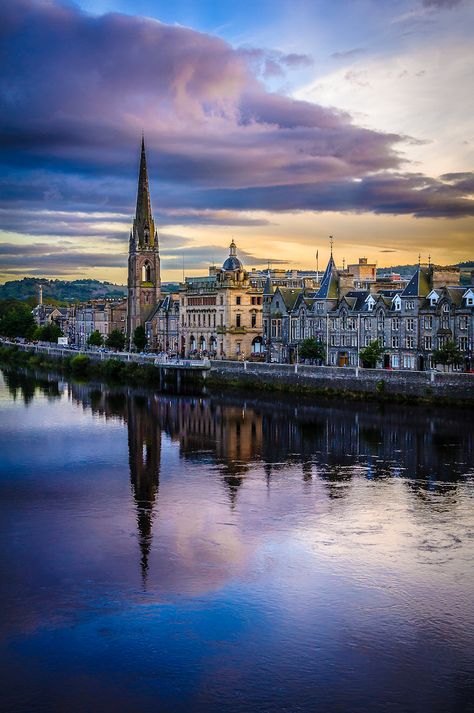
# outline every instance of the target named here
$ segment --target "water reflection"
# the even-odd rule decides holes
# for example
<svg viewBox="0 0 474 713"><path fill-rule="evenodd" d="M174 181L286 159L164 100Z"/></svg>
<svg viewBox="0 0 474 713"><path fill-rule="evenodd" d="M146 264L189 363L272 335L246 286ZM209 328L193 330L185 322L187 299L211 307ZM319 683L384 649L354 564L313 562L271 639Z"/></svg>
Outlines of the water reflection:
<svg viewBox="0 0 474 713"><path fill-rule="evenodd" d="M3 534L9 546L4 553L0 586L5 606L0 618L9 635L1 653L8 653L8 704L16 711L72 710L68 695L81 702L77 710L121 710L276 711L449 711L454 696L460 711L469 699L471 644L474 627L470 605L474 587L468 574L473 552L472 517L473 433L463 412L400 406L288 400L281 403L245 396L177 397L95 384L61 383L58 378L6 372L3 376L11 410L2 424L5 467L1 480ZM17 698L26 666L31 669L31 697ZM72 672L79 659L83 676L76 680ZM108 682L107 694L96 698L104 680ZM57 681L63 697L51 699ZM36 662L46 655L49 671Z"/></svg>

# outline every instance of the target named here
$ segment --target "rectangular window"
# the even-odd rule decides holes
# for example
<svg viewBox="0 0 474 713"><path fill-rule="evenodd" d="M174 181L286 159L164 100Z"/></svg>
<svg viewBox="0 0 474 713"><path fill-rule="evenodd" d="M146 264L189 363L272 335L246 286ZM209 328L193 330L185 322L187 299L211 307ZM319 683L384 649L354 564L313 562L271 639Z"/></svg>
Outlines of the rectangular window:
<svg viewBox="0 0 474 713"><path fill-rule="evenodd" d="M414 331L414 319L412 318L408 318L406 321L406 327L407 331Z"/></svg>
<svg viewBox="0 0 474 713"><path fill-rule="evenodd" d="M392 319L392 331L399 331L400 323L400 319L397 317L396 317Z"/></svg>
<svg viewBox="0 0 474 713"><path fill-rule="evenodd" d="M424 339L424 348L429 351L432 350L432 337L430 336L425 336Z"/></svg>
<svg viewBox="0 0 474 713"><path fill-rule="evenodd" d="M424 328L427 329L432 329L433 325L433 318L432 316L428 316L424 318Z"/></svg>
<svg viewBox="0 0 474 713"><path fill-rule="evenodd" d="M252 328L255 328L256 326L257 317L256 313L252 313L251 316L251 324Z"/></svg>
<svg viewBox="0 0 474 713"><path fill-rule="evenodd" d="M467 337L465 336L461 336L463 337L459 337L459 349L462 351L467 351L468 343Z"/></svg>
<svg viewBox="0 0 474 713"><path fill-rule="evenodd" d="M468 327L468 317L466 316L460 316L459 321L459 328L462 330L466 330Z"/></svg>
<svg viewBox="0 0 474 713"><path fill-rule="evenodd" d="M393 349L399 348L399 336L397 335L391 337L391 345Z"/></svg>
<svg viewBox="0 0 474 713"><path fill-rule="evenodd" d="M414 348L414 337L412 336L407 336L405 339L405 346L410 349Z"/></svg>
<svg viewBox="0 0 474 713"><path fill-rule="evenodd" d="M241 327L241 316L240 314L236 314L236 327Z"/></svg>
<svg viewBox="0 0 474 713"><path fill-rule="evenodd" d="M236 305L241 305L241 296L237 296L236 299Z"/></svg>

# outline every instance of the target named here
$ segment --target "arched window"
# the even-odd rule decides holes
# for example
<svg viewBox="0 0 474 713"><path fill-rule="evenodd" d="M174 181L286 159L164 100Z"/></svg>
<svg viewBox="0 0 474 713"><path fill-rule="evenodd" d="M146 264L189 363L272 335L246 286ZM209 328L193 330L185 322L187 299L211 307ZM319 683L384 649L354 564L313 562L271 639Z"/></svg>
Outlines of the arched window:
<svg viewBox="0 0 474 713"><path fill-rule="evenodd" d="M145 282L151 282L151 268L150 263L146 262L143 264L142 271L142 281Z"/></svg>
<svg viewBox="0 0 474 713"><path fill-rule="evenodd" d="M263 341L261 337L256 337L252 342L252 352L256 354L259 354L263 352Z"/></svg>

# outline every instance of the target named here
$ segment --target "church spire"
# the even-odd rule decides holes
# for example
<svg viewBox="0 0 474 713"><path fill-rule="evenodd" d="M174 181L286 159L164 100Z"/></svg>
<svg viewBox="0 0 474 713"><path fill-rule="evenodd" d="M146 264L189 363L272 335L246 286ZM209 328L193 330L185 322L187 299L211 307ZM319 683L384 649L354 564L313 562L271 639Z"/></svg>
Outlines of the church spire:
<svg viewBox="0 0 474 713"><path fill-rule="evenodd" d="M155 230L151 207L146 157L144 138L142 133L141 148L141 153L139 174L137 195L136 212L134 223L135 232L135 236L139 245L153 247L155 240Z"/></svg>

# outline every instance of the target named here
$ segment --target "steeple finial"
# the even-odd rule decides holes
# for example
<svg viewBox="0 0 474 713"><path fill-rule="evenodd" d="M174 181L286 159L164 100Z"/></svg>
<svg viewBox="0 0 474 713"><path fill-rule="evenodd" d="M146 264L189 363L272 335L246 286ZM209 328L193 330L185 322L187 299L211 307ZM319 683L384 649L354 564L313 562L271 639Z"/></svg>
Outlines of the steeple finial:
<svg viewBox="0 0 474 713"><path fill-rule="evenodd" d="M418 265L420 268L421 264L421 253L419 253L418 258Z"/></svg>
<svg viewBox="0 0 474 713"><path fill-rule="evenodd" d="M332 258L333 256L333 246L334 240L332 235L329 236L330 246L330 254Z"/></svg>

